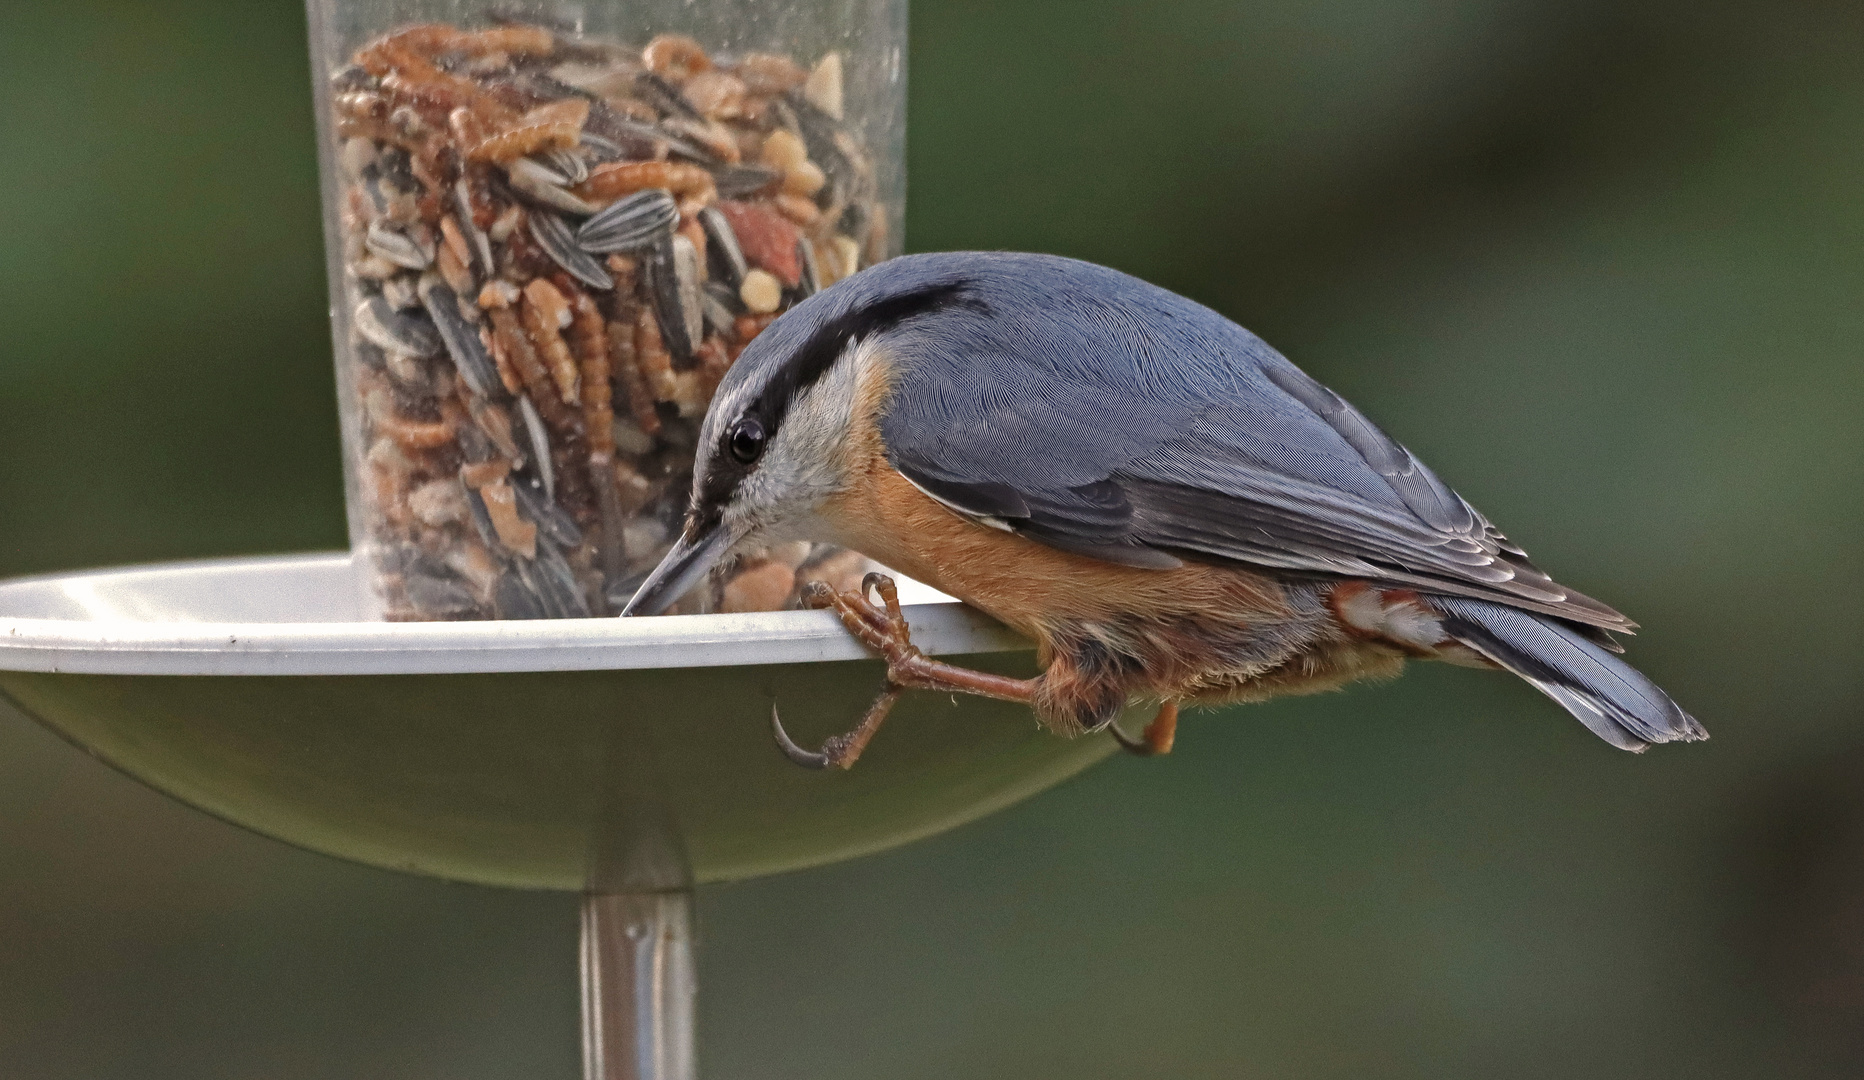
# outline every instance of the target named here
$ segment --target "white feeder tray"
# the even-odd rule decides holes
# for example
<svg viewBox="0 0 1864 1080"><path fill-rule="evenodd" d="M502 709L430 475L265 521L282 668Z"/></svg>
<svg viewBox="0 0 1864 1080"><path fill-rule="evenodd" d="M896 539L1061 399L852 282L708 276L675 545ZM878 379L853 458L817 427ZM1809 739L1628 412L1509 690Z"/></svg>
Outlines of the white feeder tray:
<svg viewBox="0 0 1864 1080"><path fill-rule="evenodd" d="M850 773L801 770L778 753L768 729L773 700L796 738L807 745L851 726L880 688L884 667L826 611L525 622L388 623L359 621L361 593L346 555L331 554L164 565L0 581L0 694L127 774L223 818L306 848L385 867L480 883L609 893L676 888L830 862L907 842L991 812L1067 778L1115 749L1108 738L1065 740L1039 730L1025 706L910 692ZM921 649L993 671L1032 673L1031 644L985 616L925 587L902 582L907 617Z"/></svg>

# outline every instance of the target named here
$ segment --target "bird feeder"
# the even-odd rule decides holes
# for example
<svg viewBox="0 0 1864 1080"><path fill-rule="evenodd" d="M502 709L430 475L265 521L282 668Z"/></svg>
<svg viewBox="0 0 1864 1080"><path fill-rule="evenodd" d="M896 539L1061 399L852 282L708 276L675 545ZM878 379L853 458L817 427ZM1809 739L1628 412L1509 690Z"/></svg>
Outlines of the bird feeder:
<svg viewBox="0 0 1864 1080"><path fill-rule="evenodd" d="M473 883L582 892L584 1044L588 1080L690 1080L694 1070L692 887L849 859L925 836L1003 807L1070 776L1113 750L1111 740L1059 740L1040 731L1022 706L921 695L904 700L879 752L850 774L807 773L782 758L767 726L776 699L799 737L819 740L862 711L885 672L829 612L784 610L802 580L857 580L866 565L856 554L806 546L753 553L665 619L606 620L665 551L678 525L698 422L725 366L787 306L900 249L905 0L603 0L493 8L441 0L308 0L352 552L148 567L0 582L0 691L24 710L131 776L214 815L293 844L371 865ZM1032 674L1029 643L971 610L910 582L903 594L920 648L990 670Z"/></svg>

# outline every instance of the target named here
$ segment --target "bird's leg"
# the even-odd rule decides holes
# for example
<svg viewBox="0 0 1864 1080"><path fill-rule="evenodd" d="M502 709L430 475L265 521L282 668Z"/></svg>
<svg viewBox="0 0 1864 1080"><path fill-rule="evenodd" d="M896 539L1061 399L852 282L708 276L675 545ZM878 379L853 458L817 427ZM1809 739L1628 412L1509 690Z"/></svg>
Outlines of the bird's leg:
<svg viewBox="0 0 1864 1080"><path fill-rule="evenodd" d="M1179 710L1177 702L1167 701L1162 703L1155 717L1147 726L1141 738L1136 740L1125 735L1115 722L1108 725L1108 731L1119 745L1127 752L1136 756L1156 756L1170 753L1174 742Z"/></svg>
<svg viewBox="0 0 1864 1080"><path fill-rule="evenodd" d="M801 594L805 607L835 609L849 631L887 659L889 685L905 688L964 693L1027 704L1035 694L1035 679L1018 679L955 666L925 657L911 642L910 630L901 610L894 581L883 574L870 573L863 579L861 591L837 593L821 581L807 584ZM869 595L877 592L883 605L875 605Z"/></svg>
<svg viewBox="0 0 1864 1080"><path fill-rule="evenodd" d="M805 606L814 609L833 608L852 635L886 658L888 666L886 686L858 725L847 733L828 739L819 752L806 751L789 738L773 705L772 716L773 734L784 753L795 763L813 768L851 768L905 688L967 693L1028 704L1034 696L1036 680L1012 678L955 666L926 658L911 642L909 628L900 607L894 582L887 576L872 572L864 578L860 591L837 592L823 582L809 582L800 593ZM882 601L878 606L869 599L868 593L877 593Z"/></svg>

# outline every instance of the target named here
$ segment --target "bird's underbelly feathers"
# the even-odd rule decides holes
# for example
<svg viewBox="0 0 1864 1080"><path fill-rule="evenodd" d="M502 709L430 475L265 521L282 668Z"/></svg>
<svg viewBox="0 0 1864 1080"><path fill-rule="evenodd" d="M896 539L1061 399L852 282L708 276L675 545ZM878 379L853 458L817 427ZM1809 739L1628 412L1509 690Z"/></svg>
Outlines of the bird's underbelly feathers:
<svg viewBox="0 0 1864 1080"><path fill-rule="evenodd" d="M1235 610L1238 614L1283 622L1296 615L1282 584L1258 574L1190 564L1174 570L1143 569L1118 565L1055 549L1018 535L972 522L925 495L884 462L824 513L849 545L913 577L962 598L1032 637L1043 638L1064 624L1108 621L1124 616Z"/></svg>
<svg viewBox="0 0 1864 1080"><path fill-rule="evenodd" d="M851 486L819 510L839 542L976 606L1035 640L1057 697L1081 699L1077 708L1062 700L1044 713L1076 713L1078 726L1096 726L1107 701L1137 695L1171 700L1236 701L1332 689L1357 678L1395 675L1407 654L1427 654L1427 650L1385 640L1377 633L1381 610L1362 602L1346 612L1367 621L1372 633L1343 621L1333 598L1336 582L1284 580L1238 567L1189 564L1171 570L1120 566L1063 551L964 518L922 493L881 458L856 471ZM1044 715L1063 730L1077 726L1068 716Z"/></svg>

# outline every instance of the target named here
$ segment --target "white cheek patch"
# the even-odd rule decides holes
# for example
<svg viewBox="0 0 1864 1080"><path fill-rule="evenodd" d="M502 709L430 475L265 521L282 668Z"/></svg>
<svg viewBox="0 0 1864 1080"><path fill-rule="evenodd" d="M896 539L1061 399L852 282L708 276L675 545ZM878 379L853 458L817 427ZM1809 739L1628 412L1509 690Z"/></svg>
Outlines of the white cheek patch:
<svg viewBox="0 0 1864 1080"><path fill-rule="evenodd" d="M861 371L877 359L872 345L845 350L817 383L802 392L790 404L758 466L743 480L726 515L748 533L777 535L787 529L793 531L809 520L821 501L845 487L848 441Z"/></svg>

